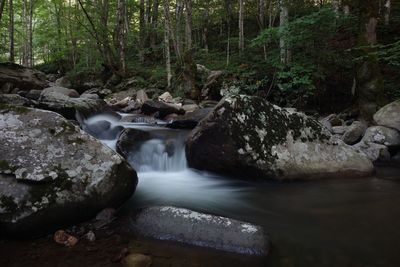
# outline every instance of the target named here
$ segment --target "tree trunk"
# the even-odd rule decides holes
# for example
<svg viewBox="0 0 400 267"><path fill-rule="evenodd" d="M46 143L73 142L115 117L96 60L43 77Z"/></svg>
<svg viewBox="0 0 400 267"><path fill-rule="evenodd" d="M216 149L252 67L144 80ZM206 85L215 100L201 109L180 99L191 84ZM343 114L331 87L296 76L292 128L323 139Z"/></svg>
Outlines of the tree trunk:
<svg viewBox="0 0 400 267"><path fill-rule="evenodd" d="M185 32L186 34L186 50L189 51L192 49L192 31L193 27L192 12L192 0L185 0L186 8L185 16L186 22Z"/></svg>
<svg viewBox="0 0 400 267"><path fill-rule="evenodd" d="M176 15L175 34L175 44L174 42L176 56L179 62L180 62L183 60L182 53L182 35L181 37L182 28L181 30L182 25L183 5L183 4L182 0L177 0L176 3Z"/></svg>
<svg viewBox="0 0 400 267"><path fill-rule="evenodd" d="M290 61L290 52L288 48L288 45L286 41L286 37L281 35L280 40L280 52L281 62L284 64L288 64ZM289 21L289 12L288 8L286 4L286 0L280 0L280 26L281 28L285 26Z"/></svg>
<svg viewBox="0 0 400 267"><path fill-rule="evenodd" d="M29 11L28 30L29 35L28 48L28 66L31 67L34 65L33 45L33 1L35 0L29 0Z"/></svg>
<svg viewBox="0 0 400 267"><path fill-rule="evenodd" d="M2 16L4 9L6 1L7 0L0 0L0 21L1 23Z"/></svg>
<svg viewBox="0 0 400 267"><path fill-rule="evenodd" d="M145 42L145 2L144 0L140 0L140 4L139 9L140 9L139 14L139 57L140 62L142 62L142 64L145 60L144 56Z"/></svg>
<svg viewBox="0 0 400 267"><path fill-rule="evenodd" d="M258 15L257 19L260 30L260 33L264 30L265 26L265 4L264 0L258 0ZM268 59L267 58L267 53L266 46L264 43L263 48L264 60Z"/></svg>
<svg viewBox="0 0 400 267"><path fill-rule="evenodd" d="M390 19L391 7L391 0L386 0L385 3L385 13L384 18L385 24L387 27L390 23Z"/></svg>
<svg viewBox="0 0 400 267"><path fill-rule="evenodd" d="M333 9L335 13L336 17L338 17L339 16L340 2L339 0L332 0Z"/></svg>
<svg viewBox="0 0 400 267"><path fill-rule="evenodd" d="M244 0L239 0L239 53L242 55L244 51Z"/></svg>
<svg viewBox="0 0 400 267"><path fill-rule="evenodd" d="M125 17L126 11L125 13L126 5L125 0L118 0L117 24L117 34L118 46L119 58L121 69L122 76L123 75L125 75L126 71L125 50L125 21L126 21Z"/></svg>
<svg viewBox="0 0 400 267"><path fill-rule="evenodd" d="M226 0L226 7L227 15L226 19L227 25L227 40L226 57L226 66L229 66L230 62L230 44L231 26L231 15L232 11L231 4L231 0Z"/></svg>
<svg viewBox="0 0 400 267"><path fill-rule="evenodd" d="M150 46L151 46L153 51L157 50L156 49L157 37L158 17L159 7L159 0L154 0L153 4L151 29L150 42Z"/></svg>
<svg viewBox="0 0 400 267"><path fill-rule="evenodd" d="M170 17L169 12L170 14L169 5L169 0L163 0L164 12L164 42L165 56L166 62L167 82L168 88L172 87L171 86L172 73L171 68L171 59L170 46L171 26Z"/></svg>
<svg viewBox="0 0 400 267"><path fill-rule="evenodd" d="M358 102L361 116L366 120L370 120L377 109L384 101L383 86L383 81L378 60L375 54L376 50L374 46L377 42L377 34L376 30L379 17L379 9L378 2L374 0L358 0L358 7L360 11L360 31L359 38L360 56L365 59L360 63L357 75L357 90Z"/></svg>
<svg viewBox="0 0 400 267"><path fill-rule="evenodd" d="M9 53L9 61L11 62L15 62L15 58L14 39L14 15L13 4L13 0L9 0L9 21L10 19L9 26L9 36L10 40Z"/></svg>
<svg viewBox="0 0 400 267"><path fill-rule="evenodd" d="M209 16L209 11L207 7L204 12L204 24L202 34L202 40L204 48L207 54L208 54L209 49L208 44L208 34ZM220 24L222 25L222 23ZM222 28L222 26L220 27Z"/></svg>

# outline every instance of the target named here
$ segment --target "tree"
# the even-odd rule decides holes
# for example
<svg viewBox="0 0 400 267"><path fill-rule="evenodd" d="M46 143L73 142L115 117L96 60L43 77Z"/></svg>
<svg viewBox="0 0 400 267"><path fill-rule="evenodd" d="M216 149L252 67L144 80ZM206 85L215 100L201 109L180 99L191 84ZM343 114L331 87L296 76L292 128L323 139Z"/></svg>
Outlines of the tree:
<svg viewBox="0 0 400 267"><path fill-rule="evenodd" d="M14 42L14 13L13 4L13 0L9 0L9 40L10 38L9 45L9 60L10 62L14 62L15 61Z"/></svg>
<svg viewBox="0 0 400 267"><path fill-rule="evenodd" d="M239 50L240 54L243 54L244 50L244 0L239 0Z"/></svg>
<svg viewBox="0 0 400 267"><path fill-rule="evenodd" d="M165 57L166 63L167 81L167 85L169 89L171 86L172 73L171 68L171 60L170 45L171 27L170 14L169 0L163 0L164 14L164 43Z"/></svg>
<svg viewBox="0 0 400 267"><path fill-rule="evenodd" d="M281 62L284 64L288 64L290 61L290 50L288 49L288 45L285 39L285 35L282 35L280 39L280 54ZM280 27L283 28L289 21L289 10L287 5L286 0L280 0Z"/></svg>
<svg viewBox="0 0 400 267"><path fill-rule="evenodd" d="M6 0L0 0L0 21L1 23L2 16L4 9Z"/></svg>

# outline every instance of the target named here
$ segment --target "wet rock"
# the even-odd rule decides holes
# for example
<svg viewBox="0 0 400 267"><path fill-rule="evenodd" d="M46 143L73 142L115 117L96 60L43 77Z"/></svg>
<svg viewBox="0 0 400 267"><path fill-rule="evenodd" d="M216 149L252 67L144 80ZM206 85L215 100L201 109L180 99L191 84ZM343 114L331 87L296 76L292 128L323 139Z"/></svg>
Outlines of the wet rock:
<svg viewBox="0 0 400 267"><path fill-rule="evenodd" d="M400 133L396 130L389 128L381 126L372 126L374 127L369 127L366 131L364 136L362 140L363 142L380 144L383 145L391 147L400 145Z"/></svg>
<svg viewBox="0 0 400 267"><path fill-rule="evenodd" d="M27 91L34 89L38 89L40 90L48 86L48 83L46 79L46 75L43 73L34 69L24 67L16 64L10 63L0 63L0 93L11 93L16 87L20 90Z"/></svg>
<svg viewBox="0 0 400 267"><path fill-rule="evenodd" d="M132 88L126 90L117 92L107 96L107 101L108 101L112 104L114 104L124 99L129 98L133 100L136 99L137 91L136 89Z"/></svg>
<svg viewBox="0 0 400 267"><path fill-rule="evenodd" d="M334 127L335 126L342 126L343 124L343 122L337 114L330 114L330 115L323 119L321 120L323 121L330 122L328 123Z"/></svg>
<svg viewBox="0 0 400 267"><path fill-rule="evenodd" d="M78 239L75 237L66 233L66 232L62 230L58 230L54 235L54 238L53 238L56 243L61 244L68 247L72 247L76 245L78 243Z"/></svg>
<svg viewBox="0 0 400 267"><path fill-rule="evenodd" d="M193 129L197 126L200 121L204 119L207 115L211 113L213 109L211 108L201 108L203 109L198 109L192 112L188 112L183 116L180 117L173 121L168 124L167 123L167 127L174 129Z"/></svg>
<svg viewBox="0 0 400 267"><path fill-rule="evenodd" d="M183 115L185 112L181 107L171 104L164 103L159 101L148 100L143 104L141 109L143 113L147 115L151 115L157 113L158 113L158 118L163 118L170 114L174 113L179 115Z"/></svg>
<svg viewBox="0 0 400 267"><path fill-rule="evenodd" d="M399 131L400 131L400 100L391 103L387 105L382 108L377 112L374 114L373 118L377 125L383 126L395 129Z"/></svg>
<svg viewBox="0 0 400 267"><path fill-rule="evenodd" d="M360 141L365 132L367 128L367 124L359 121L354 121L347 129L342 138L343 142L344 142L349 145L353 145Z"/></svg>
<svg viewBox="0 0 400 267"><path fill-rule="evenodd" d="M268 254L270 246L268 238L262 228L258 226L228 218L195 212L187 209L171 207L150 207L143 210L133 216L131 222L131 229L134 233L145 237L182 243L197 246L237 253L264 256Z"/></svg>
<svg viewBox="0 0 400 267"><path fill-rule="evenodd" d="M166 92L164 93L158 97L158 100L165 103L173 103L173 99L172 95L168 92Z"/></svg>
<svg viewBox="0 0 400 267"><path fill-rule="evenodd" d="M17 94L0 94L0 104L7 104L17 106L30 106L34 103L28 99Z"/></svg>
<svg viewBox="0 0 400 267"><path fill-rule="evenodd" d="M122 261L122 265L125 267L147 267L151 266L152 262L152 258L148 256L141 254L133 253L135 254L130 254L125 257Z"/></svg>
<svg viewBox="0 0 400 267"><path fill-rule="evenodd" d="M6 175L6 179L0 179L0 234L17 235L30 235L40 232L46 232L56 227L90 218L106 207L117 207L129 198L134 192L137 182L136 173L122 157L54 112L26 108L22 109L10 107L8 109L0 108L0 156L0 174Z"/></svg>
<svg viewBox="0 0 400 267"><path fill-rule="evenodd" d="M120 134L124 128L121 126L112 126L112 125L109 121L103 120L105 121L98 121L91 123L86 123L82 125L82 129L86 132L100 140L113 140L117 138Z"/></svg>
<svg viewBox="0 0 400 267"><path fill-rule="evenodd" d="M323 126L313 119L301 113L292 113L273 105L261 98L237 95L224 98L218 105L192 132L188 138L186 145L186 153L188 161L190 167L245 178L302 179L355 176L365 176L371 174L373 166L369 159L341 141L333 139L331 135Z"/></svg>
<svg viewBox="0 0 400 267"><path fill-rule="evenodd" d="M391 157L387 146L371 142L366 142L362 141L357 144L353 146L353 147L365 155L373 162L380 162L389 161Z"/></svg>
<svg viewBox="0 0 400 267"><path fill-rule="evenodd" d="M103 112L109 110L106 103L102 100L98 100L85 98L72 98L68 96L58 92L42 92L39 102L38 107L44 109L56 112L62 115L68 119L76 119L77 112L83 116L83 117L87 117L95 114L99 112Z"/></svg>
<svg viewBox="0 0 400 267"><path fill-rule="evenodd" d="M46 88L42 91L41 95L44 95L50 93L59 93L67 96L73 98L77 98L79 97L79 93L76 90L67 88L65 87L55 86L51 86L53 87Z"/></svg>
<svg viewBox="0 0 400 267"><path fill-rule="evenodd" d="M149 132L147 132L135 129L125 129L121 134L118 140L117 145L117 152L121 154L124 158L128 158L129 154L135 151L139 150L140 147L142 143L152 138Z"/></svg>

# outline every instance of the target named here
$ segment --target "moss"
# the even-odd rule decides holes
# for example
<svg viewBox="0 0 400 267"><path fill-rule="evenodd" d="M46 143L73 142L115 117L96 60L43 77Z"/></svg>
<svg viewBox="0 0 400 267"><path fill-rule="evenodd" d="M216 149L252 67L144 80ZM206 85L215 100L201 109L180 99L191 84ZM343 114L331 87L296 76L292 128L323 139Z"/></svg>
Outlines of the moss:
<svg viewBox="0 0 400 267"><path fill-rule="evenodd" d="M5 104L0 103L0 110L14 111L15 112L18 114L24 114L30 112L30 109L26 107L22 106L17 106L13 105Z"/></svg>
<svg viewBox="0 0 400 267"><path fill-rule="evenodd" d="M86 143L86 140L83 139L79 137L76 137L76 138L69 140L67 140L67 143L70 144L75 144L73 143L78 144L82 144Z"/></svg>
<svg viewBox="0 0 400 267"><path fill-rule="evenodd" d="M56 137L66 134L72 134L76 133L76 130L74 125L66 121L63 121L60 126L63 129L58 133L53 135ZM55 133L55 130L53 129L51 129L49 130L51 134Z"/></svg>
<svg viewBox="0 0 400 267"><path fill-rule="evenodd" d="M12 213L17 211L18 209L18 204L15 202L13 197L9 196L2 195L4 196L0 196L0 206L2 207L8 212Z"/></svg>

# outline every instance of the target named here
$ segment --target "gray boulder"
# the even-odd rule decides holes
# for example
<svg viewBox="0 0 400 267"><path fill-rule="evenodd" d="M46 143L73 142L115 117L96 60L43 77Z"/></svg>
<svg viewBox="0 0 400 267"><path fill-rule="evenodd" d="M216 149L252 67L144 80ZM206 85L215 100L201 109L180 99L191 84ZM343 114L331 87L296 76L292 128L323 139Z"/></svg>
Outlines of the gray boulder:
<svg viewBox="0 0 400 267"><path fill-rule="evenodd" d="M7 104L17 106L28 106L32 105L32 101L31 101L28 99L17 94L0 94L0 104Z"/></svg>
<svg viewBox="0 0 400 267"><path fill-rule="evenodd" d="M55 81L55 86L59 87L70 88L72 87L72 83L69 78L64 76L60 78Z"/></svg>
<svg viewBox="0 0 400 267"><path fill-rule="evenodd" d="M369 159L341 141L333 139L331 135L323 126L313 119L303 114L288 111L273 105L261 98L235 95L223 99L209 116L202 120L189 136L186 146L186 152L189 165L194 168L247 178L266 177L276 179L301 179L369 175L373 170L373 166Z"/></svg>
<svg viewBox="0 0 400 267"><path fill-rule="evenodd" d="M383 145L391 147L400 145L400 133L396 130L389 128L381 126L374 126L368 128L362 140L363 142L370 143L374 143Z"/></svg>
<svg viewBox="0 0 400 267"><path fill-rule="evenodd" d="M75 223L89 218L106 207L118 207L134 193L137 182L136 173L122 157L57 114L49 111L25 108L24 110L9 107L0 111L0 178L0 234L15 235L29 235L49 231L70 223Z"/></svg>
<svg viewBox="0 0 400 267"><path fill-rule="evenodd" d="M366 142L362 141L357 144L353 146L356 150L357 150L362 154L366 155L372 162L382 162L389 161L391 156L387 146L384 145L371 142Z"/></svg>
<svg viewBox="0 0 400 267"><path fill-rule="evenodd" d="M48 83L46 79L46 75L43 73L34 69L24 67L16 64L10 63L0 63L0 93L10 93L16 88L20 89L18 90L28 91L32 89L42 89L47 87Z"/></svg>
<svg viewBox="0 0 400 267"><path fill-rule="evenodd" d="M130 153L137 151L140 149L142 143L146 141L151 139L151 135L149 132L143 131L136 129L128 128L123 130L118 139L116 147L117 147L117 152L121 154L123 157L127 159Z"/></svg>
<svg viewBox="0 0 400 267"><path fill-rule="evenodd" d="M76 90L67 88L65 87L57 86L53 86L44 89L41 94L44 95L51 93L59 93L73 98L77 98L79 97L79 93Z"/></svg>
<svg viewBox="0 0 400 267"><path fill-rule="evenodd" d="M133 216L131 222L131 229L136 234L144 237L183 243L191 245L237 253L250 255L265 256L269 253L270 245L269 241L262 227L228 218L195 212L187 209L171 207L152 207L144 209Z"/></svg>
<svg viewBox="0 0 400 267"><path fill-rule="evenodd" d="M347 129L344 134L342 138L343 142L349 145L353 145L360 141L364 134L367 128L367 124L359 121L354 121Z"/></svg>
<svg viewBox="0 0 400 267"><path fill-rule="evenodd" d="M373 118L377 125L383 126L396 129L396 130L400 131L400 100L391 103L387 105L382 108L377 112L374 114Z"/></svg>
<svg viewBox="0 0 400 267"><path fill-rule="evenodd" d="M185 112L182 108L176 105L164 103L165 102L149 100L144 103L143 104L141 108L142 113L146 114L147 115L151 115L157 113L157 117L161 119L165 117L170 114L174 114L183 115Z"/></svg>

